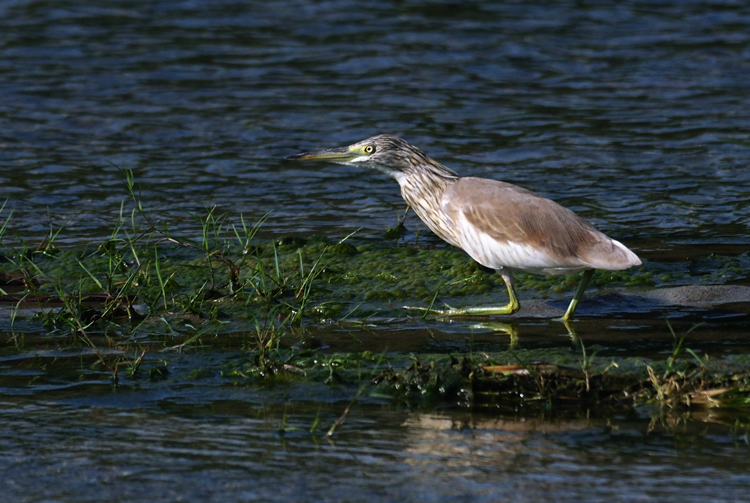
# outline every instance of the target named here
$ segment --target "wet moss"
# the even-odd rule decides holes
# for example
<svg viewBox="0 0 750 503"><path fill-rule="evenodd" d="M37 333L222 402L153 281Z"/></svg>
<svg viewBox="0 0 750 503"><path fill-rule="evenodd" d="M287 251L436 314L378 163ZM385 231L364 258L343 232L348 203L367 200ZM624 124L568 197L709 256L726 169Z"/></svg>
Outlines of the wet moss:
<svg viewBox="0 0 750 503"><path fill-rule="evenodd" d="M73 298L85 299L93 295L106 295L127 305L146 305L152 315L169 317L184 311L199 313L206 319L216 318L212 305L221 301L224 319L237 321L262 317L274 306L315 323L347 313L365 301L383 312L400 308L389 303L419 305L431 302L452 303L452 299L470 296L494 296L505 299L505 286L498 276L475 263L463 251L449 247L429 248L386 242L358 241L355 237L333 244L325 237L300 238L290 236L273 241L257 243L242 250L229 242L213 250L203 251L176 244L137 247L123 240L108 239L96 247L59 249L53 254L22 251L6 254L7 261L0 263L0 270L7 277L32 278L38 285L23 292L29 298L56 298L62 291ZM690 268L684 264L652 264L628 271L597 271L592 278L592 285L609 288L627 287L642 288L660 285L732 280L744 274L750 260L745 254L737 257L706 257L692 266L700 275L691 277ZM542 298L553 292L562 295L575 290L579 275L548 277L517 273L516 286L519 291L532 291ZM336 310L316 306L337 305ZM355 318L365 311L354 311ZM103 312L106 308L93 306Z"/></svg>
<svg viewBox="0 0 750 503"><path fill-rule="evenodd" d="M359 252L355 246L347 242L340 242L330 247L330 250L333 255L342 256L353 256L358 254Z"/></svg>

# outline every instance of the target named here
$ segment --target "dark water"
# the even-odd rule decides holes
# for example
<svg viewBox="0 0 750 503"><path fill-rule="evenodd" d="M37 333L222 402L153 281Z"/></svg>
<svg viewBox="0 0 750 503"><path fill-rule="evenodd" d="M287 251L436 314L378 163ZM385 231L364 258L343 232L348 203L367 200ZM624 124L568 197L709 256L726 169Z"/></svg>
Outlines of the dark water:
<svg viewBox="0 0 750 503"><path fill-rule="evenodd" d="M214 350L151 354L147 359L167 358L171 372L162 379L128 378L115 391L104 375L89 370L90 351L38 351L36 366L1 356L0 457L1 501L416 501L597 501L723 501L746 501L750 478L750 450L747 426L734 426L732 418L716 408L696 413L692 421L659 418L658 411L601 415L585 409L554 412L533 406L516 410L411 410L393 405L387 400L362 396L330 439L325 433L350 403L352 388L278 381L275 386L258 388L220 377L216 370L238 355ZM76 372L75 366L62 366L59 360L82 358L77 381L61 374ZM198 378L187 376L201 366L214 369Z"/></svg>
<svg viewBox="0 0 750 503"><path fill-rule="evenodd" d="M207 205L258 216L272 210L267 234L312 233L343 236L358 228L377 234L395 222L396 212L383 201L401 204L396 184L383 176L340 166L300 166L280 159L301 150L349 143L377 133L397 133L462 174L498 178L526 186L568 205L636 249L691 243L749 243L750 155L750 11L743 2L619 2L612 4L501 2L389 2L363 6L350 2L84 2L7 1L0 4L0 196L9 198L15 214L13 232L37 236L46 232L48 207L57 225L71 218L63 237L74 240L99 236L111 228L125 191L123 176L108 163L136 170L149 209L178 221Z"/></svg>
<svg viewBox="0 0 750 503"><path fill-rule="evenodd" d="M262 236L323 234L340 238L361 227L361 239L378 239L403 208L395 182L377 174L340 166L291 164L282 158L300 151L349 143L377 133L396 133L461 174L496 178L526 186L566 204L639 253L651 265L681 260L691 272L698 257L741 255L750 249L750 8L743 2L442 2L408 1L358 3L349 1L229 2L8 1L0 2L0 196L14 213L7 233L33 241L67 221L59 240L80 243L108 236L126 193L124 176L112 165L135 170L147 209L191 234L199 228L189 213L214 205L234 215L270 215ZM214 388L193 394L186 391L159 398L102 387L59 390L6 383L20 372L6 361L0 407L0 501L177 500L567 501L744 501L750 485L747 444L731 434L731 425L689 424L682 433L648 432L649 419L500 417L451 411L420 413L364 404L334 441L300 432L277 434L285 402L244 389L217 398ZM745 350L746 317L714 322L710 333L728 336L724 351ZM313 422L318 406L291 400L289 421L305 429ZM348 401L323 405L322 418L330 425ZM668 341L653 350L669 353L672 337L660 326ZM413 216L407 223L412 232L423 228Z"/></svg>
<svg viewBox="0 0 750 503"><path fill-rule="evenodd" d="M527 418L453 412L424 413L361 406L332 441L308 431L317 412L311 407L287 410L287 427L299 429L282 435L277 431L285 412L281 407L259 408L236 402L221 402L202 408L165 404L157 411L81 408L43 401L22 401L11 408L0 403L0 419L14 425L14 434L0 433L3 501L384 501L518 501L660 501L746 501L750 481L748 448L742 438L735 439L710 427L669 435L657 430L648 434L648 421L624 418L614 420ZM330 423L336 416L324 409L319 416Z"/></svg>

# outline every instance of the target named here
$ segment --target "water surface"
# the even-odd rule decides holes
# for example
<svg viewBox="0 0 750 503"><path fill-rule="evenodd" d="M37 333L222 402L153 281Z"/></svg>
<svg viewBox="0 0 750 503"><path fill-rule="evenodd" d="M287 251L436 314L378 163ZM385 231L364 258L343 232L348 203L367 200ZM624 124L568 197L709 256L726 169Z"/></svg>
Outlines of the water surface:
<svg viewBox="0 0 750 503"><path fill-rule="evenodd" d="M497 178L529 187L573 208L637 250L698 244L748 244L749 121L750 11L739 3L677 2L658 5L636 2L609 4L472 2L471 6L413 1L361 6L345 1L317 3L153 2L146 6L117 2L19 2L5 2L0 19L0 124L2 191L15 212L13 232L37 237L48 229L48 207L55 226L70 218L62 237L73 241L101 235L110 229L125 193L123 176L112 165L136 170L149 210L195 227L185 213L211 204L236 214L260 215L273 211L265 233L345 235L362 226L364 235L378 234L393 224L401 204L396 184L381 175L339 166L294 164L281 159L298 151L349 143L377 133L397 133L461 174Z"/></svg>
<svg viewBox="0 0 750 503"><path fill-rule="evenodd" d="M121 168L134 169L147 210L186 236L200 233L195 217L207 206L253 219L271 212L260 237L322 234L338 239L360 229L354 240L379 240L404 209L396 183L377 173L324 164L299 165L282 159L297 152L347 144L378 133L396 133L461 174L501 179L535 190L571 208L640 254L649 270L678 272L684 284L749 284L746 272L716 273L727 260L745 265L750 244L750 9L743 2L472 2L468 4L414 0L363 4L346 0L320 2L158 1L151 2L14 0L0 3L0 196L14 213L6 232L35 246L52 227L62 245L98 243L109 235L127 193ZM56 366L55 334L4 334L0 384L1 499L9 501L191 500L256 501L745 501L750 484L746 431L710 414L674 426L651 421L653 410L632 416L455 410L407 410L370 398L357 405L333 440L309 431L319 413L320 424L329 427L353 397L350 389L310 397L294 387L266 390L230 384L216 376L205 382L133 383L118 387L80 362ZM360 333L325 331L326 341L343 350L353 339L378 351L470 351L507 345L507 340L469 328L469 323L436 327L400 317ZM608 354L670 355L674 341L655 309L640 311L626 300L612 302L627 309L579 311L595 320L579 326L580 335ZM722 356L747 353L747 305L665 308L680 334L703 321L690 347ZM570 345L568 334L553 322L522 319L525 348ZM405 242L445 247L411 214ZM210 368L220 355L191 355L194 367ZM27 370L37 360L54 371Z"/></svg>

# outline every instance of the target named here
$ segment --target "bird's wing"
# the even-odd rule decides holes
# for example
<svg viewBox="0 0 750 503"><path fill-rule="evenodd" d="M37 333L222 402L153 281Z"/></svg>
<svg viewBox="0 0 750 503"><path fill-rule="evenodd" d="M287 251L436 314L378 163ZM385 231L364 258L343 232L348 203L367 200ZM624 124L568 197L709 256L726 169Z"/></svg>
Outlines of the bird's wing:
<svg viewBox="0 0 750 503"><path fill-rule="evenodd" d="M618 254L616 243L570 210L550 200L518 186L493 180L466 177L453 184L443 195L443 210L452 218L460 246L479 262L488 267L504 266L525 269L601 267L602 263L597 257Z"/></svg>

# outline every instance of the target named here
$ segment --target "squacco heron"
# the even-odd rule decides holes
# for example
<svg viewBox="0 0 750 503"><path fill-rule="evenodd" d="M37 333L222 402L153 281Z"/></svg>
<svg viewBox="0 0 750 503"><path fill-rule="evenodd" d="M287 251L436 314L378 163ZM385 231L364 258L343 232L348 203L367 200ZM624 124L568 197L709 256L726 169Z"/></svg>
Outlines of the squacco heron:
<svg viewBox="0 0 750 503"><path fill-rule="evenodd" d="M460 177L453 171L431 159L415 147L392 135L378 135L345 147L295 155L288 159L304 161L317 160L376 169L395 179L400 184L402 197L428 227L443 240L462 249L481 265L498 271L506 284L510 300L506 306L489 306L430 310L437 314L452 316L477 315L507 315L515 313L521 308L513 286L513 270L544 275L562 275L583 272L580 284L562 320L571 319L595 269L621 270L642 264L639 257L622 244L599 231L590 223L559 204L523 188L496 180L471 177Z"/></svg>

